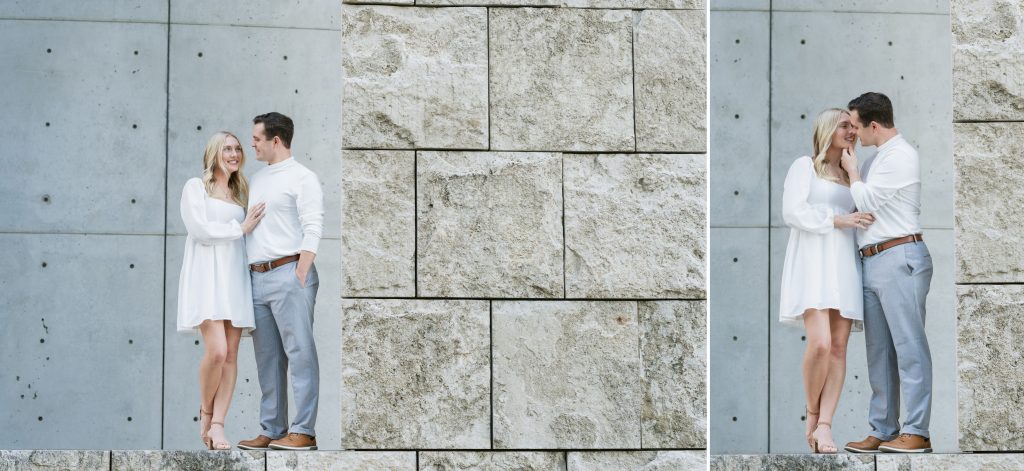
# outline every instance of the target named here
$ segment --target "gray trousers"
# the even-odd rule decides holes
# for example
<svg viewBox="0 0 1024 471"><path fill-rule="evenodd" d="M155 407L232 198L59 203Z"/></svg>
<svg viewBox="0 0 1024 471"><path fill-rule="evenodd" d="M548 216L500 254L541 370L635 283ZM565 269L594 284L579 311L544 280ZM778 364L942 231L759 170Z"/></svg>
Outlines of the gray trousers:
<svg viewBox="0 0 1024 471"><path fill-rule="evenodd" d="M901 432L929 437L932 390L932 366L930 352L925 332L926 300L933 271L931 258L924 241L900 245L863 259L864 325L869 380L872 391L869 415L871 435L884 441L893 440ZM902 429L899 424L901 391L907 409Z"/></svg>
<svg viewBox="0 0 1024 471"><path fill-rule="evenodd" d="M313 332L314 305L318 286L318 276L315 266L308 271L305 288L301 286L295 272L297 262L292 262L263 273L251 272L255 327L252 333L259 382L262 393L260 408L260 422L264 435L274 439L281 438L289 432L315 436L315 424L318 406L319 382L319 367ZM289 428L287 388L289 367L294 401L297 409L294 420Z"/></svg>

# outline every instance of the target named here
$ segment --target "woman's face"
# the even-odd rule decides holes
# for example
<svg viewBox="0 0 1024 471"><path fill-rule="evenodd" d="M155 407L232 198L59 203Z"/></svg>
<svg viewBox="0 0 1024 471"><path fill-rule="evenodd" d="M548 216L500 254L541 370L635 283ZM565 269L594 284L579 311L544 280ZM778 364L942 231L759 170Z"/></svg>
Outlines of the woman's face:
<svg viewBox="0 0 1024 471"><path fill-rule="evenodd" d="M831 146L834 148L841 148L839 149L851 148L855 145L857 134L851 123L850 116L848 113L842 113L836 130L832 138Z"/></svg>
<svg viewBox="0 0 1024 471"><path fill-rule="evenodd" d="M230 175L238 171L242 162L242 149L238 140L231 136L228 136L225 141L220 153L219 160L219 167L226 170L228 175Z"/></svg>

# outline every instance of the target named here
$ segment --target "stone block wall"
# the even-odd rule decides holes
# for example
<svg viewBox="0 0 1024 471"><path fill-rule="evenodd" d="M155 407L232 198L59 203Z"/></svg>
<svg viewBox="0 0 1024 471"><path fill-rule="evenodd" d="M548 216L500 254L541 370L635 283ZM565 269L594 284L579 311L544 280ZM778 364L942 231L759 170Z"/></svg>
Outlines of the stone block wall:
<svg viewBox="0 0 1024 471"><path fill-rule="evenodd" d="M649 450L706 449L706 367L707 220L705 4L698 0L560 0L508 1L408 0L386 5L351 0L341 6L343 90L341 201L342 210L341 447L362 450L450 450L419 453L419 469L704 469L703 452L683 455Z"/></svg>
<svg viewBox="0 0 1024 471"><path fill-rule="evenodd" d="M1020 58L1024 49L1023 12L1020 3L1000 0L956 0L952 2L952 30L954 38L953 100L956 206L955 210L958 356L959 444L964 451L1024 451L1024 412L1019 408L1024 390L1024 375L1020 374L1024 340L1020 319L1024 312L1024 251L1021 247L1024 213L1021 202L1024 163L1020 139L1024 132L1024 64Z"/></svg>

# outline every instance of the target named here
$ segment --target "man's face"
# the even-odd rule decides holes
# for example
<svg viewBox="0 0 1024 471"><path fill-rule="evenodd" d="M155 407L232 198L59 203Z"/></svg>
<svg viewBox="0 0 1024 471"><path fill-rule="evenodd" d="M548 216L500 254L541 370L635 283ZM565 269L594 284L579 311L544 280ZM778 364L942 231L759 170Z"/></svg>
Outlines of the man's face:
<svg viewBox="0 0 1024 471"><path fill-rule="evenodd" d="M252 146L255 152L257 161L269 162L273 157L273 140L267 140L265 136L263 123L256 123L253 128Z"/></svg>
<svg viewBox="0 0 1024 471"><path fill-rule="evenodd" d="M861 119L857 110L853 110L850 114L850 121L851 125L862 145L867 146L874 146L876 142L874 132L874 127L869 123L865 126Z"/></svg>

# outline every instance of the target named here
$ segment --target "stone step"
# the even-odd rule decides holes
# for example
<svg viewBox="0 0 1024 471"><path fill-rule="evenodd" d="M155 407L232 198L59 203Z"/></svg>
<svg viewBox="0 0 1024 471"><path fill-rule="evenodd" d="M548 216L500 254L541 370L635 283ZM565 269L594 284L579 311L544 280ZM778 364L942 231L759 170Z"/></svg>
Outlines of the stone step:
<svg viewBox="0 0 1024 471"><path fill-rule="evenodd" d="M728 455L710 455L710 471L788 471L793 470L836 471L975 471L1011 471L1024 470L1024 454L977 454L965 453L943 454L854 454L841 453L832 455L794 454Z"/></svg>
<svg viewBox="0 0 1024 471"><path fill-rule="evenodd" d="M522 471L567 471L602 470L643 471L663 470L682 471L704 471L708 465L705 450L637 451L333 451L271 451L143 450L0 450L0 471L71 470L118 470L122 471L149 470L194 471L207 470L258 471L334 470L359 471L426 471L459 470L500 471L512 469Z"/></svg>

